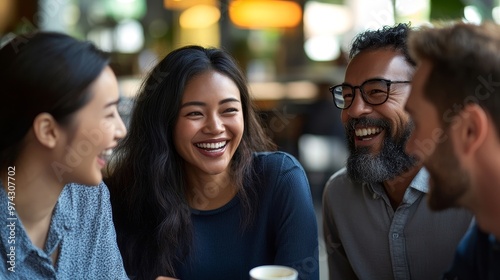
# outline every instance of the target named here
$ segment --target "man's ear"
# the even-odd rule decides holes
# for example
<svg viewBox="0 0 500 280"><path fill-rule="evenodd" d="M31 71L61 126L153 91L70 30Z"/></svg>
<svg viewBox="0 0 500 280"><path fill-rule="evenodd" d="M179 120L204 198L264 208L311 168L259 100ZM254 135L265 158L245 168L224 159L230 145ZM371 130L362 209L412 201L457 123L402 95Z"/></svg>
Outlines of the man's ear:
<svg viewBox="0 0 500 280"><path fill-rule="evenodd" d="M488 133L489 125L487 113L478 104L467 104L464 108L458 115L457 117L461 118L462 123L461 124L454 133L456 138L456 148L460 149L464 155L471 155L475 153L485 141Z"/></svg>
<svg viewBox="0 0 500 280"><path fill-rule="evenodd" d="M60 135L58 129L58 125L56 121L51 114L47 113L41 113L36 116L33 122L33 130L35 137L39 143L48 148L54 148Z"/></svg>

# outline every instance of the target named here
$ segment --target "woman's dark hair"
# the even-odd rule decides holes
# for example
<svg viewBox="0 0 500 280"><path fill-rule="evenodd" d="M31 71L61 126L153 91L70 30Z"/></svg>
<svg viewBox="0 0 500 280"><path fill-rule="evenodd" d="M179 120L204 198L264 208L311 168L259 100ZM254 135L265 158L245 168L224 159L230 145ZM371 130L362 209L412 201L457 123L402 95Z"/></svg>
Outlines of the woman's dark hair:
<svg viewBox="0 0 500 280"><path fill-rule="evenodd" d="M108 56L89 42L83 42L64 34L49 32L38 32L17 36L7 44L0 49L0 83L1 87L0 98L0 168L13 164L22 148L24 138L31 127L36 116L45 112L51 114L59 124L66 125L70 122L71 116L91 99L90 93L87 89L92 82L97 78L108 63Z"/></svg>
<svg viewBox="0 0 500 280"><path fill-rule="evenodd" d="M187 83L197 76L208 71L216 71L230 78L237 86L240 92L245 128L241 142L235 153L230 166L232 179L238 190L238 195L243 206L242 221L242 229L252 222L255 193L250 193L252 188L243 188L243 183L253 182L252 156L254 152L274 149L274 145L261 127L253 107L244 75L232 57L223 50L196 46L186 46L173 51L158 63L143 83L133 110L128 134L115 150L111 175L106 181L110 189L115 224L117 231L118 241L127 272L141 279L153 279L159 275L177 276L174 267L190 250L193 236L190 209L185 196L187 189L183 169L183 160L175 149L172 134L177 120L183 94Z"/></svg>

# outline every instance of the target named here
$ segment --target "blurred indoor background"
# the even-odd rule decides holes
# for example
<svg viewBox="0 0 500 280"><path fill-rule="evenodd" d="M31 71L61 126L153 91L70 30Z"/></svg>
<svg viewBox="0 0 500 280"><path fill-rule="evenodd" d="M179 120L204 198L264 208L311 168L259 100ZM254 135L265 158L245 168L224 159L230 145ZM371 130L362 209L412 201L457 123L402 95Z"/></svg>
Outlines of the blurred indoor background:
<svg viewBox="0 0 500 280"><path fill-rule="evenodd" d="M328 87L342 81L347 60L346 52L352 39L358 32L400 22L410 22L414 26L445 20L461 20L478 23L485 20L500 22L500 0L273 0L49 0L0 0L0 43L6 43L15 33L24 33L36 30L50 30L64 32L79 38L93 41L101 48L112 53L112 66L120 81L121 92L125 100L122 104L121 111L126 120L132 104L131 100L137 91L142 78L156 62L174 48L190 44L225 48L237 59L247 76L255 102L266 125L267 131L283 151L287 151L299 159L308 173L314 197L319 198L326 179L344 164L346 155L343 136L344 132L339 119L340 112L333 104Z"/></svg>
<svg viewBox="0 0 500 280"><path fill-rule="evenodd" d="M126 122L136 92L143 77L159 59L175 48L190 44L225 48L236 58L249 80L251 90L267 131L283 151L287 151L299 159L308 174L315 203L320 208L323 187L328 177L343 166L347 153L344 147L344 132L340 120L340 111L334 105L327 87L342 82L347 59L346 52L354 35L361 31L401 22L410 22L414 26L446 20L460 20L477 23L487 20L493 20L500 24L500 0L242 0L20 0L0 0L0 43L5 44L14 34L40 30L48 30L64 32L79 38L93 41L100 47L112 54L112 67L119 78L121 93L124 98L120 109ZM320 255L324 263L326 258L324 254Z"/></svg>

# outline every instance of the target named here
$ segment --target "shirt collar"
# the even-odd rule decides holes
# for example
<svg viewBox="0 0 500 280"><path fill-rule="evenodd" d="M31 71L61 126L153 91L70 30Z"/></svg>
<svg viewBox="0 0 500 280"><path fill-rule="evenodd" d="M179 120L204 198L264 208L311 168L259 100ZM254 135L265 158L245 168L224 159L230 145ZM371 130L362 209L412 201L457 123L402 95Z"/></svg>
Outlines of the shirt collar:
<svg viewBox="0 0 500 280"><path fill-rule="evenodd" d="M7 212L9 199L3 185L0 179L0 209L5 209L5 211L0 210L0 220L9 222L12 221L15 226L15 243L9 243L10 230L0 230L0 237L3 245L3 249L6 253L10 252L11 247L15 247L16 261L19 263L24 261L29 254L35 254L46 257L51 255L62 239L64 232L72 229L76 220L75 213L71 213L74 211L68 211L68 205L67 198L70 186L65 186L59 197L54 209L44 250L43 251L33 245L27 234L23 225L16 212L14 211L12 216L8 210Z"/></svg>
<svg viewBox="0 0 500 280"><path fill-rule="evenodd" d="M409 187L406 191L405 195L403 199L403 202L413 203L422 193L427 194L429 189L428 182L429 176L428 172L425 168L421 168L417 174L410 183ZM367 187L372 193L374 197L386 196L383 185L382 183L369 183L365 182L361 184Z"/></svg>
<svg viewBox="0 0 500 280"><path fill-rule="evenodd" d="M428 181L429 179L429 175L428 171L424 168L421 168L410 184L410 187L424 193L428 193L429 189Z"/></svg>
<svg viewBox="0 0 500 280"><path fill-rule="evenodd" d="M63 189L59 197L54 209L48 234L47 239L45 246L45 251L50 255L52 254L59 244L65 234L66 231L70 231L74 226L76 220L75 211L71 211L69 205L72 201L68 200L68 194L70 185L66 185Z"/></svg>

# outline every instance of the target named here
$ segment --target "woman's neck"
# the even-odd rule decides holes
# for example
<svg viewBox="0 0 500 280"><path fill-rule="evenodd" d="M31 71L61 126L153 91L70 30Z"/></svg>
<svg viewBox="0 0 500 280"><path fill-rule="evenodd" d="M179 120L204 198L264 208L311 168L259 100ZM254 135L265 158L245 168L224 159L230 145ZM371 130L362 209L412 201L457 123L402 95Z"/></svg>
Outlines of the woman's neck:
<svg viewBox="0 0 500 280"><path fill-rule="evenodd" d="M33 244L38 247L43 249L49 228L53 211L64 185L63 183L58 182L56 177L49 169L51 164L47 164L38 157L33 156L30 160L18 160L15 165L15 173L11 172L10 175L5 169L2 173L1 177L3 186L8 195L13 198L14 205L16 212ZM14 191L12 188L14 182ZM11 182L10 186L9 190L9 182Z"/></svg>
<svg viewBox="0 0 500 280"><path fill-rule="evenodd" d="M203 174L205 175L194 174L187 172L186 175L187 191L186 193L188 202L191 208L199 210L213 210L221 207L228 203L235 196L237 192L235 185L232 181L228 172L220 174L214 175Z"/></svg>

